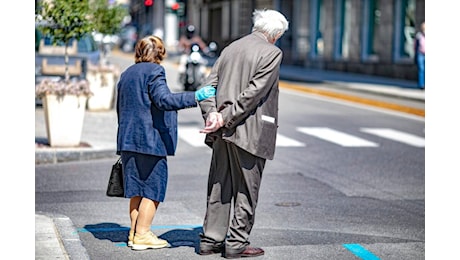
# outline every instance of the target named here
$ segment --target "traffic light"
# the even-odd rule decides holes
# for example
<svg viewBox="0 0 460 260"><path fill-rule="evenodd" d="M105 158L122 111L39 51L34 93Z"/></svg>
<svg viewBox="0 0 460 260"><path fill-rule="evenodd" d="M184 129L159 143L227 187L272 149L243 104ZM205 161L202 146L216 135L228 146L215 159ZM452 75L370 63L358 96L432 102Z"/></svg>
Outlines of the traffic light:
<svg viewBox="0 0 460 260"><path fill-rule="evenodd" d="M174 2L171 6L172 11L175 13L177 12L180 7L180 4L178 2Z"/></svg>
<svg viewBox="0 0 460 260"><path fill-rule="evenodd" d="M184 16L185 10L185 3L183 2L175 2L171 5L171 9L172 13L173 13L179 16Z"/></svg>
<svg viewBox="0 0 460 260"><path fill-rule="evenodd" d="M144 5L147 6L153 6L154 2L154 0L144 0Z"/></svg>
<svg viewBox="0 0 460 260"><path fill-rule="evenodd" d="M166 13L173 14L174 14L181 17L182 16L184 16L185 12L185 3L183 2L174 2L165 6Z"/></svg>

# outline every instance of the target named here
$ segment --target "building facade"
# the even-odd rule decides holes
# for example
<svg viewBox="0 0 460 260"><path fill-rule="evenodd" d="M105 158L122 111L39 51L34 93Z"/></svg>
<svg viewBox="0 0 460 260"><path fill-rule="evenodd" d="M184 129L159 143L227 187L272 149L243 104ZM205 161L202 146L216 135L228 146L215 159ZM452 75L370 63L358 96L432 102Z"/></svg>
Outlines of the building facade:
<svg viewBox="0 0 460 260"><path fill-rule="evenodd" d="M185 13L187 23L195 25L202 38L208 41L215 41L221 48L236 39L250 32L252 23L251 18L253 10L267 8L278 10L284 14L290 23L289 29L277 43L284 53L283 64L309 68L364 74L409 80L417 80L417 68L414 62L414 38L419 26L425 19L425 2L421 0L268 0L187 0Z"/></svg>

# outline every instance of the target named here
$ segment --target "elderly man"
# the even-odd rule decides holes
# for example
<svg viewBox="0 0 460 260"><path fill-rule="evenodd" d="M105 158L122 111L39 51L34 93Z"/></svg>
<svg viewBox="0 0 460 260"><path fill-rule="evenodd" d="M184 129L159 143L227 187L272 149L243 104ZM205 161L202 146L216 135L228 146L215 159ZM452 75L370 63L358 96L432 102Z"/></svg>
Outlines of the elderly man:
<svg viewBox="0 0 460 260"><path fill-rule="evenodd" d="M213 67L205 85L217 86L216 96L199 103L206 126L200 131L207 134L204 142L213 149L208 181L207 206L201 237L199 254L204 255L224 252L224 258L235 258L259 256L265 254L263 249L249 246L249 235L254 224L256 208L263 170L267 159L272 160L274 155L278 123L279 70L282 59L282 51L274 44L288 28L288 22L282 14L274 10L254 10L253 15L253 25L252 32L228 45L223 51ZM232 201L234 207L231 215Z"/></svg>

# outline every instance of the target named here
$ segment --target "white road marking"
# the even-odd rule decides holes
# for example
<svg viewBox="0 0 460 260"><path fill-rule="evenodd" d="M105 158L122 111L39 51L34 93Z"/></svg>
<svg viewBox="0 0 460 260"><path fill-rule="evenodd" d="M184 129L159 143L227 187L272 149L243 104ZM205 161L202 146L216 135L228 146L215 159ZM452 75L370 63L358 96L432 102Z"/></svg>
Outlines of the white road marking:
<svg viewBox="0 0 460 260"><path fill-rule="evenodd" d="M178 129L178 135L180 139L195 147L204 147L207 145L204 143L205 135L205 134L199 132L200 129L197 127L191 127L179 126Z"/></svg>
<svg viewBox="0 0 460 260"><path fill-rule="evenodd" d="M379 144L342 132L326 127L298 127L296 131L319 138L323 140L337 144L346 147L378 147ZM417 136L396 130L387 128L361 128L360 131L371 134L417 147L425 147L425 139ZM195 147L205 147L204 138L205 140L205 135L199 132L199 127L193 127L179 126L178 134L180 139ZM276 147L306 147L305 143L293 139L280 134L277 134Z"/></svg>
<svg viewBox="0 0 460 260"><path fill-rule="evenodd" d="M199 133L199 128L195 127L191 127L179 126L178 131L178 135L180 139L186 142L190 145L196 147L205 147L204 138L205 140L205 134ZM278 133L276 142L276 146L281 147L303 147L306 145L303 143L295 140L282 135Z"/></svg>
<svg viewBox="0 0 460 260"><path fill-rule="evenodd" d="M361 128L361 131L364 132L379 136L385 138L393 140L410 145L418 147L425 147L425 139L414 135L388 128Z"/></svg>
<svg viewBox="0 0 460 260"><path fill-rule="evenodd" d="M371 142L361 138L357 137L341 132L325 127L297 127L297 131L310 135L314 136L321 139L346 147L376 147L380 146L377 143Z"/></svg>
<svg viewBox="0 0 460 260"><path fill-rule="evenodd" d="M277 134L276 145L278 147L304 147L305 145L304 143L296 141L296 140L289 138L280 134Z"/></svg>

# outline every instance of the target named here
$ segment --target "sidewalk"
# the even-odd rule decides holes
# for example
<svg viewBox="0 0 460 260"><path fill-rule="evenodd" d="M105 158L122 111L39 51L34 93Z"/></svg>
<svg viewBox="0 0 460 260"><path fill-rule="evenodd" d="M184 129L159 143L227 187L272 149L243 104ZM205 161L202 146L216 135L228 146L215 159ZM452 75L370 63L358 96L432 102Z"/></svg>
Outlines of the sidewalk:
<svg viewBox="0 0 460 260"><path fill-rule="evenodd" d="M43 214L35 213L35 260L47 260L54 259L58 260L79 259L83 260L90 259L85 249L81 243L78 233L71 220L65 216L50 216Z"/></svg>
<svg viewBox="0 0 460 260"><path fill-rule="evenodd" d="M115 140L117 128L115 110L104 112L86 112L84 127L82 134L82 146L74 148L52 148L47 145L45 124L43 116L43 111L39 109L36 113L35 125L36 129L35 148L35 158L36 164L53 163L75 160L86 160L111 157L115 157ZM327 87L328 91L340 91L346 89L356 93L363 92L389 96L396 96L402 98L414 100L424 103L425 97L425 92L417 88L416 83L414 82L335 72L327 72L282 65L279 78L283 81L291 81L301 87L310 88L304 83L310 83L316 86ZM35 216L35 259L89 259L85 249L81 244L77 232L70 219L64 216L50 216L37 212ZM117 56L117 51L112 54Z"/></svg>
<svg viewBox="0 0 460 260"><path fill-rule="evenodd" d="M425 91L418 88L416 82L398 79L394 79L374 76L350 73L319 70L302 68L294 66L285 65L280 68L280 79L289 81L311 83L322 84L326 84L332 88L352 90L377 94L382 95L393 96L421 101L425 101Z"/></svg>

